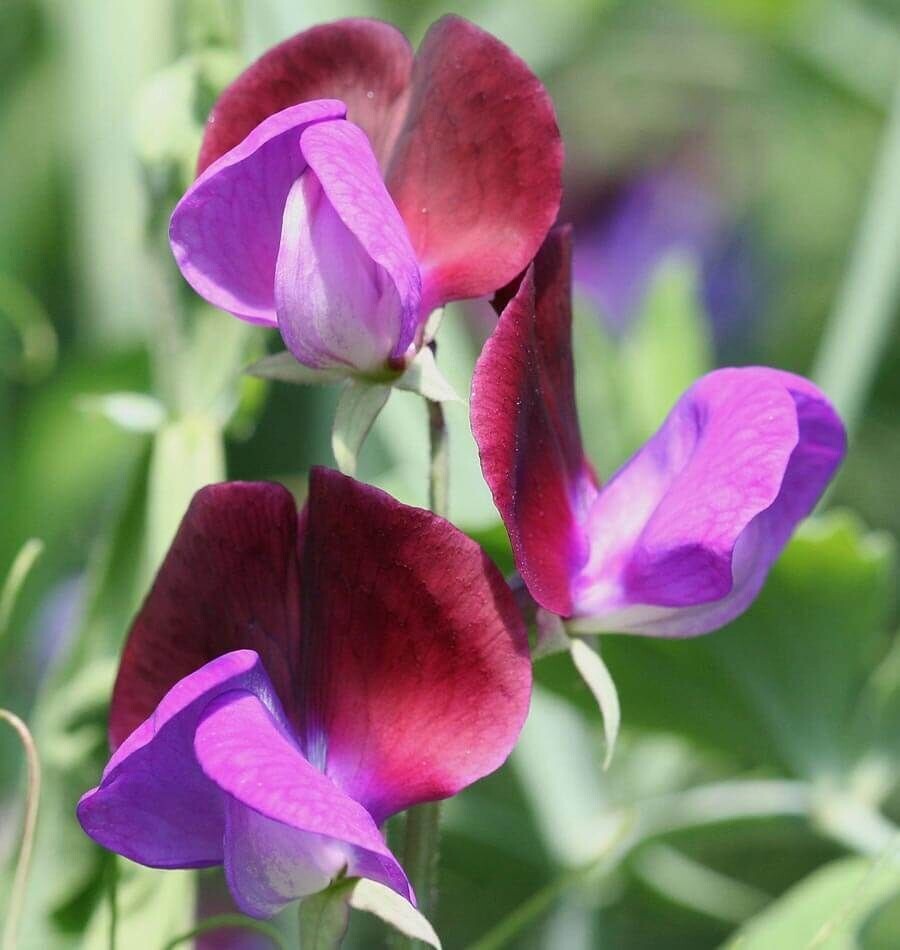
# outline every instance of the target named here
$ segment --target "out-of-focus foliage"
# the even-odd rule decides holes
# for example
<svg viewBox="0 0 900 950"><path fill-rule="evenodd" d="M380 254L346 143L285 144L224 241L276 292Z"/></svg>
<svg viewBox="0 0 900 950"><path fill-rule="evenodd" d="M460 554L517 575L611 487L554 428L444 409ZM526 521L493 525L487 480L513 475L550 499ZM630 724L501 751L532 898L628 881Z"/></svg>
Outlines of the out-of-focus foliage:
<svg viewBox="0 0 900 950"><path fill-rule="evenodd" d="M111 946L158 948L193 927L194 914L233 913L219 874L156 873L107 856L83 836L73 816L77 797L97 781L106 757L105 710L122 639L188 498L198 485L220 478L278 478L301 496L310 464L332 464L330 433L338 392L242 377L240 373L278 340L203 306L188 292L169 257L164 228L172 206L190 179L203 117L219 89L253 56L294 31L338 16L373 15L394 21L416 42L435 16L452 9L503 37L540 72L554 97L567 146L566 217L606 252L629 241L649 274L627 326L596 310L587 287L580 287L575 329L579 401L586 443L600 473L608 477L659 422L682 387L712 364L763 362L809 373L838 307L850 260L864 252L859 230L900 83L900 8L890 0L467 0L441 4L400 0L135 0L126 4L6 0L0 4L0 415L1 575L29 537L43 540L44 553L21 588L0 645L0 701L31 724L44 765L44 791L21 945L28 950ZM885 948L899 946L900 662L893 548L900 526L900 342L889 292L877 316L886 341L861 383L866 399L845 467L824 511L797 534L752 610L717 635L682 643L606 637L600 647L620 693L623 726L611 768L603 772L602 724L594 702L565 654L540 661L532 716L511 764L446 806L437 930L446 947L591 948ZM395 391L360 454L358 474L412 503L425 504L426 417L416 395ZM450 404L451 515L511 572L508 544L481 479L464 404ZM449 307L438 340L437 364L457 392L466 394L474 360L494 318L486 306ZM20 826L22 775L12 738L0 736L0 914ZM647 198L643 185L675 169L712 211L701 220ZM386 931L371 915L353 914L348 945L379 946ZM895 231L868 236L888 261ZM275 922L296 943L296 913Z"/></svg>

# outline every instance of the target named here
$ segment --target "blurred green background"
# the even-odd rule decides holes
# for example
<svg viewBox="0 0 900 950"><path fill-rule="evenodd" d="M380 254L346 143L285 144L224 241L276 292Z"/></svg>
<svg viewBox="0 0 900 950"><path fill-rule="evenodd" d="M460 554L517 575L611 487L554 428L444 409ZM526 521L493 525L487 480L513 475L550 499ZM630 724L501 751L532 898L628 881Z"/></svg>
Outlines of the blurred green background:
<svg viewBox="0 0 900 950"><path fill-rule="evenodd" d="M103 854L81 835L73 814L76 797L96 782L105 759L105 707L122 636L193 490L223 477L281 479L300 496L310 464L331 464L329 433L336 393L250 380L241 370L278 341L200 304L181 281L164 241L167 217L190 178L204 115L222 86L268 45L317 22L359 14L390 19L416 42L440 13L460 12L506 40L542 76L554 99L567 149L565 219L576 223L578 393L586 441L601 474L610 474L654 428L687 382L713 365L763 362L814 376L843 411L851 432L851 452L824 511L800 531L752 611L718 634L682 644L604 637L603 654L620 689L625 729L611 769L603 773L601 720L565 657L540 661L532 718L509 766L447 805L437 926L446 947L601 948L893 948L900 942L900 672L893 549L900 525L900 338L895 330L900 252L900 7L895 0L486 0L438 4L400 0L129 0L0 0L0 577L30 537L45 545L6 619L0 599L0 702L30 722L45 766L38 839L20 944L34 949L110 946L110 882L117 877L117 946L161 948L205 914L230 910L218 875L148 872ZM425 411L414 396L395 392L362 455L362 475L412 504L425 502ZM509 550L480 476L464 407L452 407L451 517L510 569ZM0 909L7 897L21 824L24 780L19 746L3 731L0 747ZM440 332L440 363L462 393L491 318L485 305L453 306ZM201 941L204 946L268 946L266 939L234 929ZM349 944L379 947L385 934L365 918L352 923Z"/></svg>

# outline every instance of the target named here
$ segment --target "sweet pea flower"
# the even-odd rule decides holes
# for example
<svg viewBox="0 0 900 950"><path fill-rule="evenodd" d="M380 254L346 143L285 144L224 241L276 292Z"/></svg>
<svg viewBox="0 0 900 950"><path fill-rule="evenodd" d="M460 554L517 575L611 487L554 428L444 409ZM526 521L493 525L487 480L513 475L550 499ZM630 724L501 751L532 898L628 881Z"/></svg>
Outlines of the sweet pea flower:
<svg viewBox="0 0 900 950"><path fill-rule="evenodd" d="M814 508L844 455L847 441L842 423L822 393L809 381L787 372L761 367L720 369L701 378L682 395L656 434L601 488L583 452L575 403L571 337L570 236L566 229L553 230L504 311L477 364L472 386L471 417L485 476L510 537L520 577L539 607L562 618L572 632L618 632L682 638L709 632L730 621L750 605L797 524Z"/></svg>
<svg viewBox="0 0 900 950"><path fill-rule="evenodd" d="M209 302L246 321L278 327L286 345L300 363L325 375L384 379L400 373L422 345L425 321L432 311L449 301L488 295L520 273L536 252L557 214L561 192L562 146L550 98L526 65L498 40L461 18L447 15L432 26L415 56L403 35L386 23L363 19L343 20L303 32L267 52L224 91L209 116L199 158L199 176L173 211L169 237L184 278Z"/></svg>
<svg viewBox="0 0 900 950"><path fill-rule="evenodd" d="M417 803L448 797L501 765L516 740L529 706L531 675L526 636L510 590L480 548L445 521L327 469L312 472L308 502L299 518L292 497L282 486L266 483L224 483L198 491L127 639L111 703L110 734L113 753L98 786L81 797L77 816L88 835L105 847L151 868L197 868L224 863L226 879L239 909L255 917L269 916L293 899L318 891L341 873L374 879L413 901L409 882L378 828L388 817Z"/></svg>

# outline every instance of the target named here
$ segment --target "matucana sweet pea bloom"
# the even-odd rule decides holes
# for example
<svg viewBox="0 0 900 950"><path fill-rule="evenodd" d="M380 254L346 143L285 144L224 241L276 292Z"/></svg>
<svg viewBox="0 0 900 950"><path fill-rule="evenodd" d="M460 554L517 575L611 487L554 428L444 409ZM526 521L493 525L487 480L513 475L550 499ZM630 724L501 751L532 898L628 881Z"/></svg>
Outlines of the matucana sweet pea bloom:
<svg viewBox="0 0 900 950"><path fill-rule="evenodd" d="M574 632L625 632L667 637L694 636L718 628L749 607L797 523L813 509L844 455L846 440L842 423L821 392L807 380L783 371L757 367L717 370L699 379L678 401L656 434L601 488L583 452L575 403L571 345L570 240L567 229L552 232L505 309L477 364L472 387L471 416L483 470L511 539L519 573L536 603L566 620Z"/></svg>
<svg viewBox="0 0 900 950"><path fill-rule="evenodd" d="M103 846L153 868L191 868L222 864L236 903L248 915L268 916L290 901L321 889L340 873L371 878L413 900L407 877L378 830L387 817L416 803L450 796L503 763L516 739L529 707L531 672L525 633L510 590L480 548L444 520L326 469L312 472L308 502L300 517L286 488L269 483L227 483L208 487L196 494L127 641L112 698L110 732L114 751L98 787L82 796L77 814L86 832Z"/></svg>
<svg viewBox="0 0 900 950"><path fill-rule="evenodd" d="M528 67L500 42L465 20L449 15L432 26L415 56L405 38L394 27L373 20L351 19L311 29L270 50L225 90L210 115L201 150L198 177L174 211L169 232L173 251L186 280L208 301L244 320L278 327L290 352L304 365L327 373L379 377L400 371L420 347L427 315L448 301L488 295L516 276L534 255L558 212L561 190L562 145L549 96Z"/></svg>

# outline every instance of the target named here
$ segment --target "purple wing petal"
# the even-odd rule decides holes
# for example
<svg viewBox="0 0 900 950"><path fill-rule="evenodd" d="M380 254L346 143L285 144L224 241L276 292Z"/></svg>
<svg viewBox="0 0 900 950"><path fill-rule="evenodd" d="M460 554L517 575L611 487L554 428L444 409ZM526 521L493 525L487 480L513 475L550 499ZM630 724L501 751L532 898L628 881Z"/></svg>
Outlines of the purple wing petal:
<svg viewBox="0 0 900 950"><path fill-rule="evenodd" d="M291 900L319 891L344 869L350 876L365 875L386 884L408 899L413 898L405 875L366 809L337 788L332 781L308 763L282 723L250 692L235 691L222 695L208 707L193 739L197 759L207 778L226 794L225 869L229 885L241 910L256 917L270 916Z"/></svg>
<svg viewBox="0 0 900 950"><path fill-rule="evenodd" d="M198 767L193 751L194 732L207 705L219 694L239 688L252 690L271 697L274 692L256 653L241 649L221 656L175 683L152 714L120 745L105 769L99 786L86 793L79 802L77 815L86 833L100 844L139 863L160 868L202 867L222 862L225 815L220 793Z"/></svg>
<svg viewBox="0 0 900 950"><path fill-rule="evenodd" d="M198 178L177 205L171 219L169 236L174 256L187 282L210 303L250 322L275 325L275 269L282 228L282 220L289 191L307 165L299 145L301 131L311 123L345 117L345 104L335 100L318 100L289 108L267 118L233 148L210 165Z"/></svg>
<svg viewBox="0 0 900 950"><path fill-rule="evenodd" d="M417 802L447 797L500 766L511 751L525 718L530 700L531 668L524 628L508 586L478 546L447 522L425 511L402 505L384 493L327 470L313 470L304 536L303 569L307 699L307 718L303 729L305 754L353 798L363 803L377 822Z"/></svg>
<svg viewBox="0 0 900 950"><path fill-rule="evenodd" d="M516 293L503 312L478 361L472 380L471 419L483 471L511 540L518 570L536 601L545 608L565 617L572 612L570 584L588 556L587 537L581 523L584 512L596 493L595 480L583 453L575 403L571 337L570 266L571 242L569 228L552 231Z"/></svg>
<svg viewBox="0 0 900 950"><path fill-rule="evenodd" d="M811 511L843 457L846 445L843 425L823 395L808 381L788 373L762 368L720 370L703 377L682 397L657 434L613 478L594 503L588 519L592 554L576 585L575 611L580 629L602 629L665 636L686 636L709 632L747 608L797 523Z"/></svg>
<svg viewBox="0 0 900 950"><path fill-rule="evenodd" d="M374 154L363 130L348 122L325 122L308 127L301 136L301 149L310 168L288 195L275 278L275 297L280 331L289 349L304 364L318 368L344 365L364 371L382 370L391 357L401 357L412 342L417 327L420 298L419 270L404 224L385 187Z"/></svg>
<svg viewBox="0 0 900 950"><path fill-rule="evenodd" d="M412 62L412 49L403 34L389 24L369 19L345 19L312 28L288 39L268 51L247 69L223 92L211 112L202 143L198 165L199 172L237 145L268 117L298 103L319 99L339 99L347 105L349 118L366 131L379 157L387 154L404 113Z"/></svg>
<svg viewBox="0 0 900 950"><path fill-rule="evenodd" d="M487 295L508 282L529 263L556 217L561 195L562 144L550 98L541 83L521 59L494 37L459 17L445 16L431 27L416 54L408 112L387 169L387 183L408 227L423 271L427 311L449 300Z"/></svg>
<svg viewBox="0 0 900 950"><path fill-rule="evenodd" d="M299 645L298 518L293 496L279 484L234 482L206 487L195 495L149 594L129 633L114 689L110 713L110 734L113 745L118 745L149 716L174 683L226 651L247 648L257 651L285 703L290 701Z"/></svg>

